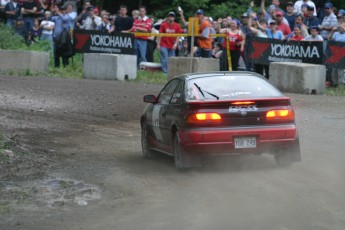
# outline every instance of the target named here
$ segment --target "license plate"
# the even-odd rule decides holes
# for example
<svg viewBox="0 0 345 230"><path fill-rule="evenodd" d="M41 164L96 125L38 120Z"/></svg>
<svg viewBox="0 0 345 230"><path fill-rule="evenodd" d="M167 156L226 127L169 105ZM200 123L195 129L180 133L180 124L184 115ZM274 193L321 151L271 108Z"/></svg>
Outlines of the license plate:
<svg viewBox="0 0 345 230"><path fill-rule="evenodd" d="M236 137L235 139L234 137L235 149L248 148L256 148L256 137Z"/></svg>

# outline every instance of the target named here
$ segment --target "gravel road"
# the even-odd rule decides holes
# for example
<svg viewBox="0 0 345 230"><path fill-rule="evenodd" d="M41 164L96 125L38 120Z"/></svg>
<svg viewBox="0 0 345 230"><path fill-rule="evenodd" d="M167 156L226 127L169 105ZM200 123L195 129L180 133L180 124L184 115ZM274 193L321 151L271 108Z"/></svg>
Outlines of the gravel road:
<svg viewBox="0 0 345 230"><path fill-rule="evenodd" d="M290 94L296 114L301 144L302 162L287 168L278 168L270 155L238 157L224 157L215 159L203 168L182 173L175 170L172 158L158 154L154 159L146 160L141 156L139 117L144 106L142 95L151 93L157 94L162 86L131 82L85 80L53 78L0 77L0 132L11 140L15 156L8 155L13 160L0 162L0 230L23 229L27 230L66 229L101 230L126 229L196 229L277 230L321 230L326 229L343 230L345 225L345 166L345 98L320 95L300 95Z"/></svg>

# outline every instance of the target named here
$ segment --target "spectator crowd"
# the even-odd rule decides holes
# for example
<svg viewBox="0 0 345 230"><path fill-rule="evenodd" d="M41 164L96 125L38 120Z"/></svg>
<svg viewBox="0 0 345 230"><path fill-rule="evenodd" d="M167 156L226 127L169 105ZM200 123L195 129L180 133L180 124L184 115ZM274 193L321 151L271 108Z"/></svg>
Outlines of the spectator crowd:
<svg viewBox="0 0 345 230"><path fill-rule="evenodd" d="M175 34L188 33L189 22L185 18L183 10L180 6L176 12L167 12L166 18L157 20L152 16L148 16L146 7L142 6L137 10L132 10L130 17L127 8L124 4L112 15L108 11L92 5L89 1L73 0L66 1L62 0L1 0L0 13L0 19L25 39L28 44L34 43L40 40L46 40L51 43L55 66L59 68L61 58L63 66L69 65L69 57L73 55L72 36L74 29L97 30L111 34L115 32L130 33L134 32L151 33L142 35L136 34L134 41L134 49L139 62L154 62L154 50L160 52L163 73L167 73L167 58L177 55L219 59L220 70L229 70L228 56L231 57L232 70L238 70L240 58L244 60L246 70L255 71L269 78L269 65L254 65L245 59L251 40L255 37L291 41L304 41L323 42L325 48L328 41L345 42L345 10L335 8L329 0L314 3L312 0L298 0L289 2L283 7L278 0L272 0L269 5L265 5L265 0L261 0L261 5L257 7L251 2L246 11L242 13L240 18L234 18L230 15L223 18L214 19L210 16L205 14L202 9L195 9L195 15L188 15L188 17L197 17L199 25L199 35L192 41L191 37L169 36L164 36L164 34ZM327 81L331 82L331 70L327 70ZM230 54L226 51L228 45L230 49ZM333 85L338 84L333 78ZM163 34L162 36L154 36L154 34ZM214 36L220 33L224 36Z"/></svg>

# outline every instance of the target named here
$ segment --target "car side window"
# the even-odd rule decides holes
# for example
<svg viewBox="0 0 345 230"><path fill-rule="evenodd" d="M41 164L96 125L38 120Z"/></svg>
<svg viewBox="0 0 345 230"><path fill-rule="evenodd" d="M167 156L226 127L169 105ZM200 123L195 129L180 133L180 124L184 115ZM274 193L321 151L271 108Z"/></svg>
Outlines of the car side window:
<svg viewBox="0 0 345 230"><path fill-rule="evenodd" d="M177 87L175 91L172 96L171 101L170 99L170 104L179 104L182 102L183 92L184 85L182 80L179 85Z"/></svg>
<svg viewBox="0 0 345 230"><path fill-rule="evenodd" d="M163 89L159 95L158 99L158 103L163 104L169 104L171 98L176 88L180 82L180 80L179 79L175 79L171 81L163 88Z"/></svg>

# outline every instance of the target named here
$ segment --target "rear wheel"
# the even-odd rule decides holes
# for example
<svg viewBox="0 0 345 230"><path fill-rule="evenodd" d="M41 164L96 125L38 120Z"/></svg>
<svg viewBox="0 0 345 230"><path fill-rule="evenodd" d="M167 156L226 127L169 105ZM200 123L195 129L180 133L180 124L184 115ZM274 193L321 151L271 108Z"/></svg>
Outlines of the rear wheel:
<svg viewBox="0 0 345 230"><path fill-rule="evenodd" d="M299 139L298 137L293 145L289 147L286 147L280 150L274 154L275 160L278 166L288 166L295 162L299 162L301 161L300 148Z"/></svg>
<svg viewBox="0 0 345 230"><path fill-rule="evenodd" d="M148 144L147 137L147 128L145 123L143 123L142 126L141 131L142 129L141 135L141 139L142 151L144 158L151 158L153 155L153 150L150 149Z"/></svg>
<svg viewBox="0 0 345 230"><path fill-rule="evenodd" d="M201 160L200 156L197 156L187 152L182 148L180 140L178 135L176 132L174 139L174 145L173 147L174 151L174 155L175 167L178 169L190 168L195 167L200 167L201 165Z"/></svg>

